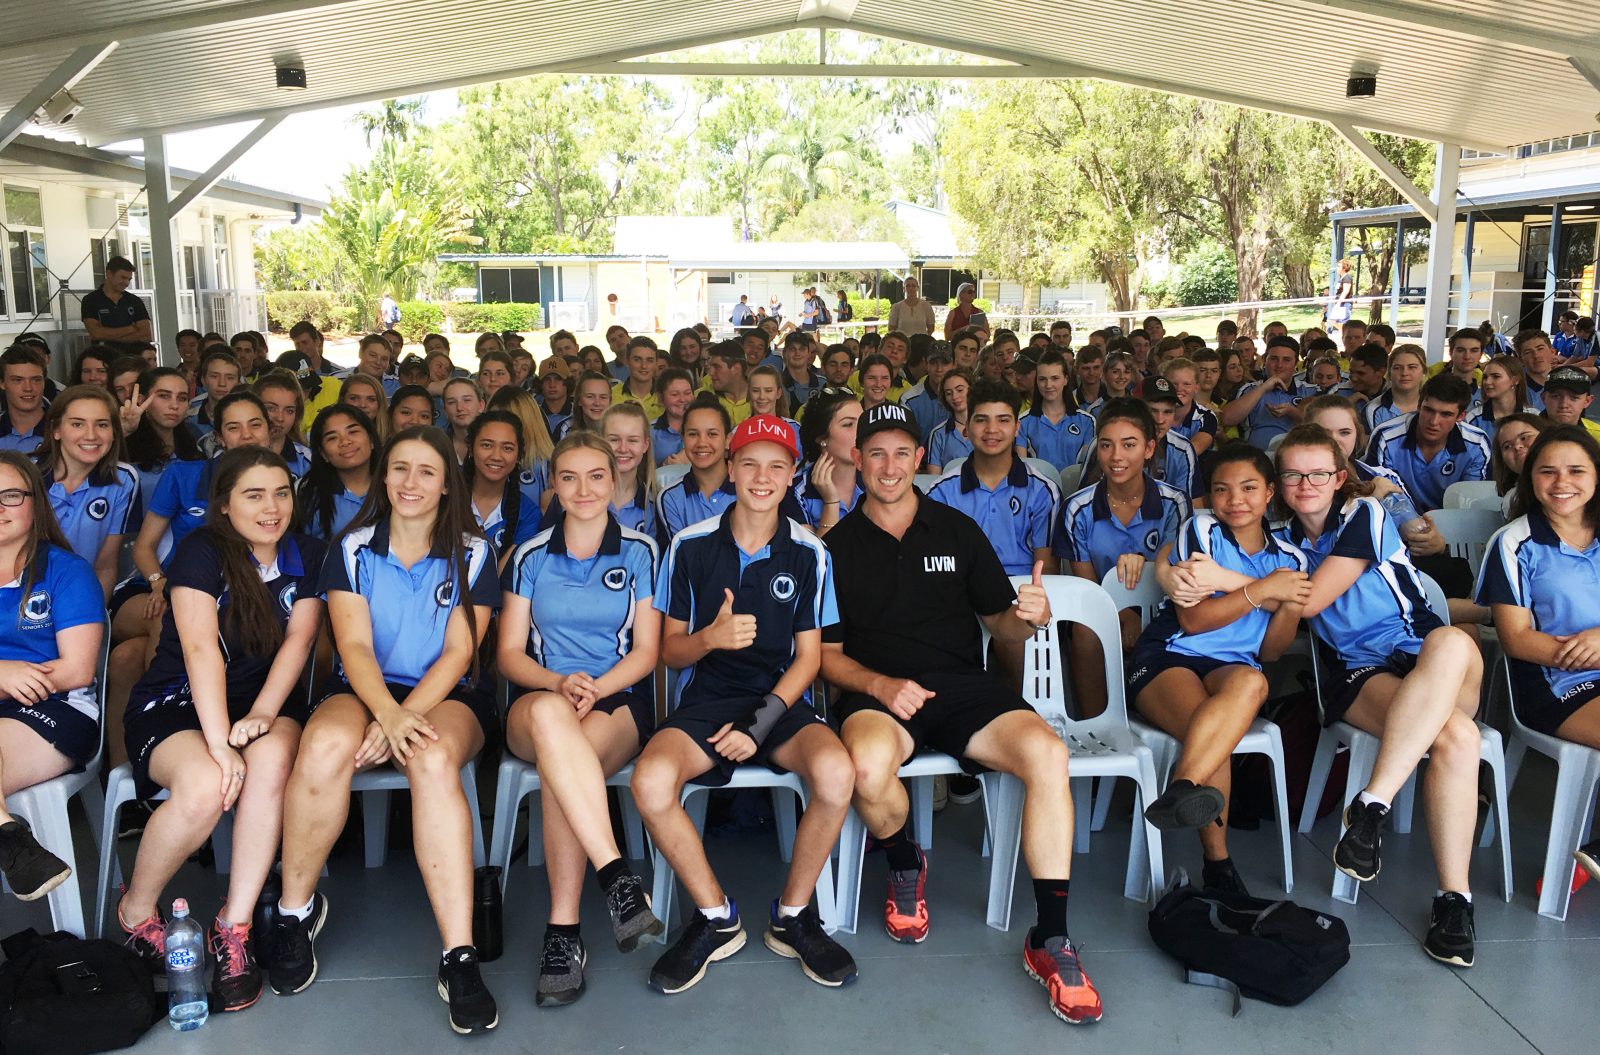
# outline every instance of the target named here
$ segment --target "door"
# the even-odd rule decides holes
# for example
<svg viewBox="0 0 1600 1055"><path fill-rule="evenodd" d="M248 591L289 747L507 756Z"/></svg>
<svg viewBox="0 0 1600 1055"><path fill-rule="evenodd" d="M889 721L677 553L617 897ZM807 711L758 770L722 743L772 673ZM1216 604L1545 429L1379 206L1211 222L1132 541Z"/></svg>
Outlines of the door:
<svg viewBox="0 0 1600 1055"><path fill-rule="evenodd" d="M1596 260L1598 222L1594 220L1572 222L1564 220L1560 228L1560 241L1558 245L1555 292L1548 318L1557 318L1563 311L1574 310L1581 315L1589 313L1593 305L1580 302L1586 272L1594 267ZM1517 329L1546 328L1546 315L1543 291L1547 280L1551 224L1524 226L1523 255L1524 290L1521 319Z"/></svg>

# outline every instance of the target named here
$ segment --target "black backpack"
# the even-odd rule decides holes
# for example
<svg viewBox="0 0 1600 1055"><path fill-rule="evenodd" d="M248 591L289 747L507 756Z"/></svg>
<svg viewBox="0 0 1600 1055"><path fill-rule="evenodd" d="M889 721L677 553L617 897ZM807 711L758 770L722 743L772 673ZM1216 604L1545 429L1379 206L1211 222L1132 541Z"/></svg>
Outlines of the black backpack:
<svg viewBox="0 0 1600 1055"><path fill-rule="evenodd" d="M1281 1005L1295 1006L1313 993L1349 961L1349 935L1343 920L1329 914L1315 912L1288 901L1270 901L1253 897L1195 889L1181 868L1149 916L1149 930L1156 945L1183 964L1190 982L1223 988L1233 994L1233 1015L1239 1014L1242 995Z"/></svg>
<svg viewBox="0 0 1600 1055"><path fill-rule="evenodd" d="M86 1055L133 1046L165 1013L165 1000L156 993L153 973L141 957L130 949L107 940L84 940L63 932L41 936L31 928L5 939L3 946L7 959L0 967L0 1048L8 1055Z"/></svg>

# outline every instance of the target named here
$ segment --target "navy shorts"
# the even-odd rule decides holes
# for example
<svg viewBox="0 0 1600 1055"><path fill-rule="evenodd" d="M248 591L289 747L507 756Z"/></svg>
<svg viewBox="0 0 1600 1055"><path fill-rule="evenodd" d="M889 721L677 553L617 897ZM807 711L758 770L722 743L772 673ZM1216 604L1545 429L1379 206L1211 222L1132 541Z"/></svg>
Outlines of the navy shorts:
<svg viewBox="0 0 1600 1055"><path fill-rule="evenodd" d="M1129 661L1129 671L1127 682L1127 699L1130 704L1135 704L1140 693L1165 671L1172 669L1183 669L1191 671L1203 681L1206 676L1215 671L1228 666L1240 666L1241 664L1209 657L1199 657L1169 650L1159 643L1147 644L1140 642Z"/></svg>
<svg viewBox="0 0 1600 1055"><path fill-rule="evenodd" d="M591 710L604 714L611 714L625 708L633 718L641 743L649 737L655 728L655 706L646 694L638 691L635 687L613 694L597 701ZM534 692L547 690L535 690L512 686L512 702Z"/></svg>
<svg viewBox="0 0 1600 1055"><path fill-rule="evenodd" d="M154 750L169 737L184 731L203 731L189 685L185 683L140 704L131 701L124 715L124 735L129 760L135 779L136 792L140 798L151 798L163 788L150 777L149 766ZM278 713L278 717L293 720L303 728L311 712L301 684L297 682ZM254 703L254 697L229 698L228 703L228 719L231 725L246 716Z"/></svg>
<svg viewBox="0 0 1600 1055"><path fill-rule="evenodd" d="M974 774L984 772L986 768L965 758L965 752L972 737L998 718L1014 711L1033 711L1032 707L999 679L983 671L934 673L911 679L935 694L908 721L895 715L875 698L864 693L844 693L835 703L833 712L840 728L851 715L866 711L884 713L907 731L912 740L912 750L906 762L925 747L956 757L966 771Z"/></svg>
<svg viewBox="0 0 1600 1055"><path fill-rule="evenodd" d="M463 687L458 685L444 698L456 700L467 706L479 722L486 747L497 740L503 725L497 702L493 693L480 686ZM331 676L320 685L316 696L317 706L334 696L343 694L358 695L348 682L336 676ZM401 705L415 686L385 682L389 692Z"/></svg>
<svg viewBox="0 0 1600 1055"><path fill-rule="evenodd" d="M1390 674L1403 679L1415 669L1418 659L1418 655L1398 650L1381 662L1349 666L1323 642L1317 643L1323 674L1323 698L1322 703L1323 725L1328 726L1341 719L1356 700L1367 682L1381 674Z"/></svg>
<svg viewBox="0 0 1600 1055"><path fill-rule="evenodd" d="M1600 698L1600 677L1585 680L1572 688L1564 696L1556 697L1537 666L1519 661L1513 661L1514 678L1516 690L1514 704L1517 716L1522 723L1537 732L1555 736L1561 724L1589 703Z"/></svg>
<svg viewBox="0 0 1600 1055"><path fill-rule="evenodd" d="M747 718L761 705L764 697L747 697L730 700L704 701L678 707L661 722L656 731L676 728L694 740L711 762L711 767L690 782L711 787L720 787L728 783L739 763L723 758L709 741L725 724ZM788 772L771 760L771 754L809 725L826 725L825 720L807 703L795 703L775 724L748 763L761 763L777 773Z"/></svg>
<svg viewBox="0 0 1600 1055"><path fill-rule="evenodd" d="M152 590L151 586L142 577L133 577L116 586L113 593L108 606L109 617L113 622L121 607L130 600L150 594Z"/></svg>
<svg viewBox="0 0 1600 1055"><path fill-rule="evenodd" d="M72 705L64 693L51 696L34 708L9 699L0 700L0 718L9 718L22 723L73 762L72 772L80 772L98 752L101 740L100 723Z"/></svg>

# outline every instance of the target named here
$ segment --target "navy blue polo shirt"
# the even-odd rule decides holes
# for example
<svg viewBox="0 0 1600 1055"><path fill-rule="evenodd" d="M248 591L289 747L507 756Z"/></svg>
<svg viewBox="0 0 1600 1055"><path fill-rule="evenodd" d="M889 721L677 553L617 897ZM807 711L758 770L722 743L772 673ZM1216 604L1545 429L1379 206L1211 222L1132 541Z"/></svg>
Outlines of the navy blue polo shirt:
<svg viewBox="0 0 1600 1055"><path fill-rule="evenodd" d="M1096 423L1092 415L1080 410L1065 414L1059 422L1052 422L1040 412L1034 410L1022 416L1019 423L1020 441L1037 457L1060 469L1076 464L1083 450L1094 445Z"/></svg>
<svg viewBox="0 0 1600 1055"><path fill-rule="evenodd" d="M248 701L260 693L276 655L251 655L230 631L227 614L231 597L225 581L222 556L209 529L202 529L189 535L177 549L168 585L169 593L180 586L200 591L217 600L218 642L226 662L226 692L230 701ZM297 602L321 604L319 586L327 545L319 539L291 533L280 540L276 561L264 569L252 554L250 560L272 600L272 613L280 628L285 628ZM157 700L187 684L189 679L173 611L170 604L162 618L162 627L154 658L129 699L138 704Z"/></svg>
<svg viewBox="0 0 1600 1055"><path fill-rule="evenodd" d="M657 572L657 547L650 535L623 527L614 516L610 516L598 551L581 560L570 556L564 536L564 514L557 514L550 526L515 550L501 577L502 590L530 600L530 624L525 653L544 668L562 676L578 672L599 678L629 654L634 646L634 622L637 604L653 597Z"/></svg>
<svg viewBox="0 0 1600 1055"><path fill-rule="evenodd" d="M84 320L94 320L107 329L121 329L151 318L149 311L141 298L130 291L124 291L115 302L99 287L80 298L80 317ZM136 354L141 346L137 342L114 341L106 343L126 354Z"/></svg>
<svg viewBox="0 0 1600 1055"><path fill-rule="evenodd" d="M1447 436L1441 449L1430 459L1422 457L1416 438L1416 414L1408 414L1385 423L1372 435L1366 460L1391 469L1404 481L1409 494L1420 513L1442 507L1445 490L1454 482L1488 480L1492 462L1490 442L1486 434L1475 427L1458 422Z"/></svg>
<svg viewBox="0 0 1600 1055"><path fill-rule="evenodd" d="M834 624L839 621L828 549L807 527L780 515L774 537L756 554L746 554L733 538L731 510L687 527L676 535L662 562L653 602L666 617L684 622L692 634L711 624L725 602L724 589L734 591L733 613L755 615L758 633L752 646L736 651L714 650L679 674L674 706L748 698L770 692L795 659L794 635Z"/></svg>
<svg viewBox="0 0 1600 1055"><path fill-rule="evenodd" d="M1600 594L1600 538L1581 551L1564 542L1552 528L1541 509L1537 507L1498 531L1488 543L1476 588L1476 603L1513 605L1530 610L1535 630L1549 635L1569 635L1594 628L1600 621L1596 599ZM1512 660L1519 677L1541 679L1558 701L1587 683L1600 682L1600 670L1565 670Z"/></svg>
<svg viewBox="0 0 1600 1055"><path fill-rule="evenodd" d="M14 629L0 635L0 659L47 664L61 658L56 637L57 632L81 625L106 623L103 591L88 560L43 541L35 563L35 576L24 598L23 589L27 572L0 586L0 620ZM95 683L66 692L66 702L97 723L101 719Z"/></svg>
<svg viewBox="0 0 1600 1055"><path fill-rule="evenodd" d="M1287 433L1296 423L1289 417L1277 417L1270 413L1270 407L1281 405L1299 405L1303 398L1300 389L1291 383L1289 389L1275 389L1264 394L1243 422L1248 442L1263 451L1267 449L1273 437ZM1241 398L1255 389L1264 385L1266 381L1252 381L1241 387L1236 398Z"/></svg>
<svg viewBox="0 0 1600 1055"><path fill-rule="evenodd" d="M991 490L977 475L974 459L969 458L956 469L946 471L928 490L929 497L964 513L974 521L989 540L1007 575L1030 573L1035 560L1034 550L1051 548L1060 495L1058 484L1041 475L1013 452L1011 465L1005 477Z"/></svg>
<svg viewBox="0 0 1600 1055"><path fill-rule="evenodd" d="M1377 498L1352 496L1337 512L1332 512L1316 542L1308 541L1297 518L1292 518L1275 530L1274 535L1300 551L1313 575L1327 557L1348 557L1366 562L1366 568L1347 589L1310 622L1318 637L1338 654L1346 666L1352 668L1383 663L1396 652L1419 654L1423 638L1442 623L1428 606L1422 582L1393 521Z"/></svg>
<svg viewBox="0 0 1600 1055"><path fill-rule="evenodd" d="M41 416L39 420L31 430L26 432L19 432L11 420L9 413L0 409L0 450L12 450L27 454L34 452L44 439L45 416Z"/></svg>
<svg viewBox="0 0 1600 1055"><path fill-rule="evenodd" d="M456 581L453 563L446 554L434 550L407 569L390 551L387 523L365 526L342 536L325 561L320 585L324 594L339 591L356 593L368 600L374 653L385 681L413 687L442 655L448 621L455 608L463 604L495 608L500 602L499 582L493 552L487 541L475 536L464 536L467 586L464 591ZM462 676L462 685L470 679L470 671ZM344 676L342 659L338 663L340 677Z"/></svg>
<svg viewBox="0 0 1600 1055"><path fill-rule="evenodd" d="M1273 613L1261 608L1253 609L1228 625L1199 634L1189 634L1180 627L1175 606L1168 599L1141 636L1141 642L1158 641L1167 651L1260 669L1259 651ZM1203 552L1223 567L1258 580L1281 568L1307 571L1308 563L1303 553L1269 533L1261 551L1246 554L1229 528L1208 511L1198 511L1184 525L1168 560L1172 566Z"/></svg>
<svg viewBox="0 0 1600 1055"><path fill-rule="evenodd" d="M48 490L50 505L73 552L93 563L107 537L114 535L128 535L136 532L143 516L138 473L132 466L119 462L114 468L112 482L98 485L87 479L75 492L68 493L60 480L51 481Z"/></svg>
<svg viewBox="0 0 1600 1055"><path fill-rule="evenodd" d="M1153 561L1162 546L1176 541L1181 527L1192 513L1189 497L1183 492L1146 474L1144 480L1144 498L1133 518L1125 525L1111 510L1105 480L1079 490L1066 499L1055 541L1055 553L1064 561L1090 563L1099 582L1124 554L1138 554Z"/></svg>
<svg viewBox="0 0 1600 1055"><path fill-rule="evenodd" d="M1191 403L1189 410L1172 426L1170 432L1176 432L1192 443L1199 435L1210 435L1214 446L1219 433L1219 422L1214 412L1196 403Z"/></svg>
<svg viewBox="0 0 1600 1055"><path fill-rule="evenodd" d="M208 505L214 461L208 459L191 461L174 460L167 467L157 485L148 513L168 519L173 550L193 531L204 523ZM171 553L162 565L164 571L169 571Z"/></svg>

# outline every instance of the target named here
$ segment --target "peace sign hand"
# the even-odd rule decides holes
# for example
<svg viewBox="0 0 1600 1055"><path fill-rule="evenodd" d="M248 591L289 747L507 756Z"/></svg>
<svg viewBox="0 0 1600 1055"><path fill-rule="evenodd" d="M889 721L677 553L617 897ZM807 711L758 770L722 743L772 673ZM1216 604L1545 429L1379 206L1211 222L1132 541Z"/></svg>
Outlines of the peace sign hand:
<svg viewBox="0 0 1600 1055"><path fill-rule="evenodd" d="M138 426L145 412L154 398L154 392L141 400L139 384L135 383L131 391L129 398L119 409L119 414L124 435L131 433Z"/></svg>

